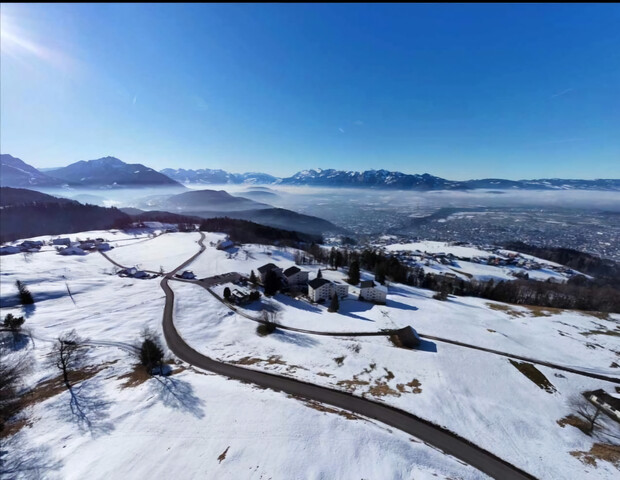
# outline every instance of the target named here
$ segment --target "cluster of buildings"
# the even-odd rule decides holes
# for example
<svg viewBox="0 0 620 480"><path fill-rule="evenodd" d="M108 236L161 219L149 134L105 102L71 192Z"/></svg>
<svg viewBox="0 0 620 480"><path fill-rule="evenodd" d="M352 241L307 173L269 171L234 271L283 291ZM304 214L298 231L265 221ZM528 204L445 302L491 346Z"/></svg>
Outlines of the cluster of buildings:
<svg viewBox="0 0 620 480"><path fill-rule="evenodd" d="M29 253L38 252L43 245L44 245L44 241L38 241L26 240L17 245L11 245L0 247L0 255L6 255L20 253Z"/></svg>
<svg viewBox="0 0 620 480"><path fill-rule="evenodd" d="M102 238L98 238L93 240L89 239L82 241L80 240L72 242L68 236L63 238L55 238L46 243L40 240L26 240L16 245L11 245L0 247L0 255L4 255L20 253L30 253L39 252L44 245L55 246L59 254L64 255L84 255L90 251L96 250L107 251L113 248Z"/></svg>
<svg viewBox="0 0 620 480"><path fill-rule="evenodd" d="M60 255L84 255L91 251L107 251L113 248L102 238L98 238L93 240L89 239L82 241L73 242L67 237L52 240L51 244L57 247L57 250ZM66 248L62 248L63 245Z"/></svg>
<svg viewBox="0 0 620 480"><path fill-rule="evenodd" d="M313 302L325 302L330 300L335 294L340 298L348 297L349 292L349 285L319 277L309 280L309 272L302 270L295 265L284 270L272 263L268 263L258 268L258 272L261 283L264 284L268 274L272 271L278 276L284 289L291 289L306 292L309 299ZM387 295L387 287L372 281L364 281L360 283L360 292L359 299L379 303L385 303Z"/></svg>
<svg viewBox="0 0 620 480"><path fill-rule="evenodd" d="M147 273L146 271L140 270L136 267L132 267L123 269L118 272L119 276L123 277L127 277L140 279L144 279L155 278L157 275Z"/></svg>

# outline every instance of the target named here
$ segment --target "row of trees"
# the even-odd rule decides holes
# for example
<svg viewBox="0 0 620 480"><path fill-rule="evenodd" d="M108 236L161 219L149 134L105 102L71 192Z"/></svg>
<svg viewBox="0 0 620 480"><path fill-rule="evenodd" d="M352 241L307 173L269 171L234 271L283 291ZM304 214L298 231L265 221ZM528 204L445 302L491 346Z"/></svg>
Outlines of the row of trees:
<svg viewBox="0 0 620 480"><path fill-rule="evenodd" d="M383 284L387 280L421 288L434 290L440 293L440 299L446 299L448 294L479 297L509 303L568 309L588 310L620 313L620 277L605 277L604 281L584 277L579 275L572 277L567 283L557 283L549 281L540 281L524 278L507 281L467 281L462 279L427 273L420 267L410 267L401 262L397 257L369 249L358 252L333 248L327 251L312 243L305 250L315 257L317 261L327 264L335 268L348 267L348 283L355 284L359 282L359 268L374 272L376 281ZM605 260L606 272L616 271Z"/></svg>

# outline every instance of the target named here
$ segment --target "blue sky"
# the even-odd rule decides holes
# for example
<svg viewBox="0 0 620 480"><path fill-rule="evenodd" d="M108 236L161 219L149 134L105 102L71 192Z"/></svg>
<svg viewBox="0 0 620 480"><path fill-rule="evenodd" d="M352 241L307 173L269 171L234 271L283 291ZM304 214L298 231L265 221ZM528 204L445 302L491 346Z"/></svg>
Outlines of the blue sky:
<svg viewBox="0 0 620 480"><path fill-rule="evenodd" d="M231 171L261 171L283 176L308 168L368 169L383 168L411 173L426 172L452 179L492 177L516 178L620 178L620 5L193 5L37 5L1 4L0 149L39 167L51 167L108 155L158 168L221 168Z"/></svg>

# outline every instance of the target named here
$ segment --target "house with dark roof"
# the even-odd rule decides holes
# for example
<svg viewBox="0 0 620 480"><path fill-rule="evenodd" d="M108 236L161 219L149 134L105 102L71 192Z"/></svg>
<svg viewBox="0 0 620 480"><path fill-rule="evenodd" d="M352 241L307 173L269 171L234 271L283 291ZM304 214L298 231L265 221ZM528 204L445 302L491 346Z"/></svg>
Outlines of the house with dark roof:
<svg viewBox="0 0 620 480"><path fill-rule="evenodd" d="M257 269L261 283L264 283L268 272L272 271L273 270L280 278L282 275L282 269L274 264L273 263L269 263L262 266Z"/></svg>
<svg viewBox="0 0 620 480"><path fill-rule="evenodd" d="M292 266L283 271L283 275L289 287L297 287L306 285L308 282L308 272L302 270L296 266Z"/></svg>

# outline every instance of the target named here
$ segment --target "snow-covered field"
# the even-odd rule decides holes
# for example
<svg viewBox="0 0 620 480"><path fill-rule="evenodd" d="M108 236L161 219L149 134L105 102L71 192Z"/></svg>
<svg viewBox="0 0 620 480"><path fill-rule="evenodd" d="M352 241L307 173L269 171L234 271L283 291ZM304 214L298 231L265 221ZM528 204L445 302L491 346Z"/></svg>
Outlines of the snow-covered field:
<svg viewBox="0 0 620 480"><path fill-rule="evenodd" d="M96 375L76 384L77 397L83 416L71 412L69 392L61 388L55 395L32 404L23 413L27 423L14 435L1 441L5 452L2 478L28 479L191 478L370 478L471 479L486 478L479 472L405 434L366 419L351 417L348 413L291 398L287 395L257 388L179 365L172 366L176 373L162 381L153 378L135 386L126 385L136 362L127 348L138 340L140 331L145 325L160 332L164 299L158 280L135 280L112 275L112 265L96 252L82 257L64 257L47 248L30 256L17 255L2 257L2 318L8 313L27 316L25 326L32 334L33 342L6 357L7 361L24 354L33 360L32 371L26 379L26 386L38 391L60 373L48 364L48 355L55 337L75 327L79 335L90 340L88 365L101 370ZM140 253L139 262L160 258L165 262L167 245L159 241L167 235L126 248ZM23 310L14 300L16 278L27 284L37 300L33 309ZM175 247L183 261L197 251L196 235L178 235Z"/></svg>
<svg viewBox="0 0 620 480"><path fill-rule="evenodd" d="M555 269L562 265L528 255L506 250L501 250L496 253L479 248L470 246L453 245L449 242L429 241L421 241L410 243L389 244L381 247L388 253L407 256L420 257L413 262L427 273L446 275L445 274L455 275L464 280L472 279L483 280L515 280L515 274L527 274L529 278L543 281L550 280L564 283L571 276ZM522 259L538 264L542 268L523 268L516 265L490 265L469 260L477 257L482 262L486 262L488 258L493 257L504 259L510 254L517 255ZM456 259L452 265L442 264L435 255L450 254L461 259Z"/></svg>
<svg viewBox="0 0 620 480"><path fill-rule="evenodd" d="M34 254L2 257L0 314L23 314L34 338L36 367L28 378L29 386L58 375L44 363L53 338L73 328L92 341L91 364L106 367L83 384L82 391L93 422L89 427L72 416L66 391L28 408L29 424L9 440L9 463L22 458L44 478L144 478L148 476L196 478L483 478L478 472L393 429L362 419L354 419L275 393L176 365L177 372L162 384L154 378L134 387L123 386L134 362L125 348L138 340L140 329L147 325L160 332L164 298L157 279L141 280L112 276L113 266L97 252L81 257L63 257L50 250ZM595 441L570 425L560 426L557 422L572 412L567 403L573 394L602 387L612 392L615 385L538 366L553 387L545 391L519 372L507 358L429 340L418 351L398 350L385 337L335 338L279 332L263 337L256 334L256 324L232 312L197 284L169 282L175 293L175 323L182 336L195 348L215 358L331 386L402 408L447 428L540 478L616 478L619 469L602 459L594 466L583 463L569 452L589 450ZM607 374L619 375L618 315L607 316L510 306L467 297L455 297L443 302L431 299L433 292L391 284L386 306L357 302L354 287L338 313L328 313L325 308L282 295L247 306L248 313L255 314L264 306L277 310L280 323L314 330L361 331L412 325L420 332ZM197 233L164 235L150 240L128 236L123 245L109 253L117 262L153 270L172 269L198 251ZM207 234L207 250L188 267L201 277L234 271L246 274L269 261L285 268L294 264L294 251L252 244L221 252L214 247L222 234ZM24 312L14 301L16 279L26 282L36 299L35 308ZM323 270L323 277L341 281L345 273ZM304 267L313 279L319 267ZM29 455L18 457L22 447ZM31 478L31 469L20 478ZM224 460L217 459L229 447Z"/></svg>

